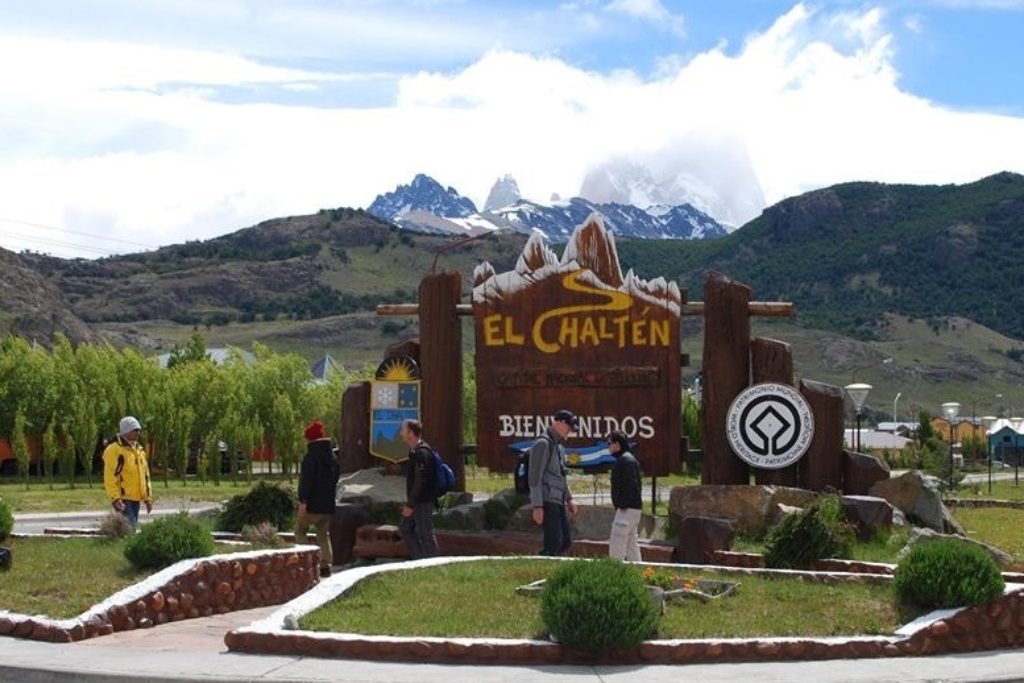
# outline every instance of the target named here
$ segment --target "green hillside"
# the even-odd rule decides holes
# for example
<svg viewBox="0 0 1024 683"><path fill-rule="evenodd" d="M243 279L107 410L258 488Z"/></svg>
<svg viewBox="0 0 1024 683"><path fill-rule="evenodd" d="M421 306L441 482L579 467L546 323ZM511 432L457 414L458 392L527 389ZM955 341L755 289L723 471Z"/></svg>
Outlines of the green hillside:
<svg viewBox="0 0 1024 683"><path fill-rule="evenodd" d="M705 272L711 268L752 286L757 299L794 301L799 324L864 339L880 339L888 312L926 321L934 330L941 327L946 316L963 316L1012 337L1024 338L1024 309L1014 303L1024 279L1024 177L1004 172L971 184L956 186L918 186L849 182L780 202L726 238L713 241L669 244L633 242L620 246L621 259L646 277L656 273L674 278L690 292L690 299L700 299Z"/></svg>
<svg viewBox="0 0 1024 683"><path fill-rule="evenodd" d="M936 413L942 401L957 400L979 413L1024 412L1024 309L1014 305L1024 275L1024 176L1004 173L958 187L847 183L783 201L724 239L709 241L616 240L621 263L643 277L676 280L693 301L700 301L706 272L713 269L751 286L754 300L794 302L796 315L788 320L755 319L755 333L792 343L798 376L841 385L856 377L877 386L868 403L876 418L891 417L896 394L905 420L921 406ZM32 310L66 308L107 340L157 353L185 343L195 330L201 331L209 346L264 344L275 350L297 352L311 359L327 352L349 367L378 362L388 345L418 336L416 318L376 316L377 304L415 302L420 279L434 270L460 271L467 302L475 266L488 260L498 272L513 269L527 237L518 233L497 234L465 243L459 237L410 233L355 209L325 209L313 215L278 218L210 240L168 246L155 251L88 261L22 254L17 261L47 279ZM690 379L700 369L701 319L688 317L683 320L684 351L693 359L683 375ZM466 351L472 351L472 328L465 320ZM33 312L21 318L46 321Z"/></svg>

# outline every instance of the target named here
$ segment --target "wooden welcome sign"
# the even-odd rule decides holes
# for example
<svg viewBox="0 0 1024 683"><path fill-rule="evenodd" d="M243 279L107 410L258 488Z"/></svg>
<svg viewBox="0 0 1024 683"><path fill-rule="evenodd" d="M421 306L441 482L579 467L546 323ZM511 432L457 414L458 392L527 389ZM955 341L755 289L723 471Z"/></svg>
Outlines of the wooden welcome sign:
<svg viewBox="0 0 1024 683"><path fill-rule="evenodd" d="M623 276L613 238L596 213L573 232L561 259L534 233L525 246L514 270L498 274L487 261L475 268L472 306L475 324L475 360L477 392L477 439L479 463L496 471L512 471L517 450L546 430L556 410L566 408L580 417L579 432L569 439L567 451L571 464L577 453L594 446L615 428L623 431L638 444L637 453L646 476L667 476L680 451L680 319L683 297L677 285L660 277L649 282L636 278L632 271Z"/></svg>

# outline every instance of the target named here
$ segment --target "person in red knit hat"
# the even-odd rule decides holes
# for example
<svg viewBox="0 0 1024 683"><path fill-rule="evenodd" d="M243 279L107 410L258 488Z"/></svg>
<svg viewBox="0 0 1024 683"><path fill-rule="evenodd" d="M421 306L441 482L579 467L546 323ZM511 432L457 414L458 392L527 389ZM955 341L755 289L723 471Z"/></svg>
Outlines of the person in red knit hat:
<svg viewBox="0 0 1024 683"><path fill-rule="evenodd" d="M336 487L341 472L330 438L326 436L323 423L317 419L306 427L304 433L307 443L307 449L301 465L298 489L298 511L295 530L296 544L308 544L308 532L311 525L316 527L316 541L321 550L320 561L320 577L330 577L333 556L329 532L330 524L335 511Z"/></svg>

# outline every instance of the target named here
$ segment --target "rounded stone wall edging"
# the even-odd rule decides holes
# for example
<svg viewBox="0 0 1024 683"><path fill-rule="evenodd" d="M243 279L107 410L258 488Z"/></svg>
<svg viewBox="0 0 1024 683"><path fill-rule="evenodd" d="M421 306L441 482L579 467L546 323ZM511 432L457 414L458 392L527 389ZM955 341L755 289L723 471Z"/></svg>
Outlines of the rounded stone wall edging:
<svg viewBox="0 0 1024 683"><path fill-rule="evenodd" d="M458 562L516 558L446 557L349 569L332 576L263 619L226 633L224 641L229 650L243 653L441 663L562 664L671 664L758 661L787 661L932 655L1001 649L1024 645L1024 584L1008 584L1003 597L981 607L935 611L906 625L891 635L844 637L807 637L738 639L653 640L642 643L638 648L601 658L569 650L556 643L540 640L373 636L295 630L297 619L342 594L361 580L376 573ZM808 580L831 582L842 581L889 582L892 576L843 572L814 572L714 567L718 570L741 574L785 573L799 575ZM671 564L672 569L706 570L710 566Z"/></svg>
<svg viewBox="0 0 1024 683"><path fill-rule="evenodd" d="M306 592L319 582L319 549L315 546L297 546L283 549L268 549L222 554L180 561L113 595L75 618L61 619L0 612L0 635L50 642L71 642L138 628L147 628L174 621L285 603Z"/></svg>

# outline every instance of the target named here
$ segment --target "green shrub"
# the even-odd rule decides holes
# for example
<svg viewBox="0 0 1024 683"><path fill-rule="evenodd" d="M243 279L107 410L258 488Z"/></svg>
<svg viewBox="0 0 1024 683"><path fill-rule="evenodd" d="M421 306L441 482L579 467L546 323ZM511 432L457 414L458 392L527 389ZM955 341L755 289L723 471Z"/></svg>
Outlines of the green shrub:
<svg viewBox="0 0 1024 683"><path fill-rule="evenodd" d="M140 569L161 569L184 559L210 556L215 548L212 535L209 530L191 518L184 511L176 514L163 517L141 526L139 532L127 541L124 552L125 557L131 564Z"/></svg>
<svg viewBox="0 0 1024 683"><path fill-rule="evenodd" d="M808 569L814 559L849 557L856 538L854 527L845 521L839 496L835 494L826 494L799 513L788 516L769 530L765 543L764 561L767 568Z"/></svg>
<svg viewBox="0 0 1024 683"><path fill-rule="evenodd" d="M1005 582L997 564L982 548L959 541L946 539L940 539L915 544L905 558L898 563L894 573L893 586L899 600L926 609L935 609L986 604L1003 594Z"/></svg>
<svg viewBox="0 0 1024 683"><path fill-rule="evenodd" d="M14 518L7 504L0 498L0 541L5 540L12 532L14 524Z"/></svg>
<svg viewBox="0 0 1024 683"><path fill-rule="evenodd" d="M631 650L654 633L660 613L660 608L651 597L640 575L633 566L610 558L595 560L575 560L566 562L554 570L546 582L540 598L541 617L546 627L557 640L569 648L600 655L616 650Z"/></svg>
<svg viewBox="0 0 1024 683"><path fill-rule="evenodd" d="M218 518L217 529L238 533L246 526L257 526L264 522L269 522L278 530L292 529L297 503L296 493L289 487L260 481L246 493L234 496L226 502Z"/></svg>

